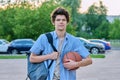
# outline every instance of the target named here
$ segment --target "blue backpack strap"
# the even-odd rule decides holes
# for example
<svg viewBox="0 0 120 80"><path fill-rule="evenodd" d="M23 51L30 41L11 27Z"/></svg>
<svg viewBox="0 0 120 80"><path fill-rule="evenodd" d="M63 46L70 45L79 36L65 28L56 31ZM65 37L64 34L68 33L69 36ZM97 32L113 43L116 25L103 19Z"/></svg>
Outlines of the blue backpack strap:
<svg viewBox="0 0 120 80"><path fill-rule="evenodd" d="M46 33L46 37L47 37L49 43L53 49L53 50L57 52L57 50L53 44L53 38L50 32L48 33ZM53 62L53 59L48 67L48 70L50 68Z"/></svg>
<svg viewBox="0 0 120 80"><path fill-rule="evenodd" d="M52 47L54 51L58 52L57 51L57 50L53 44L53 38L50 32L48 33L46 33L46 34L48 41Z"/></svg>

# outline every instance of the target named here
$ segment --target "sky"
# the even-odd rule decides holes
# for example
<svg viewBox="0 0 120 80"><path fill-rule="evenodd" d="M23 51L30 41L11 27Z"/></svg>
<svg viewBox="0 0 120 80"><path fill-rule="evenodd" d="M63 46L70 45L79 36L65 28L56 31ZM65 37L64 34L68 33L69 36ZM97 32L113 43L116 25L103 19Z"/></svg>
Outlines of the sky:
<svg viewBox="0 0 120 80"><path fill-rule="evenodd" d="M95 2L99 3L99 1L102 1L105 6L106 6L108 10L107 15L120 15L120 0L82 0L81 6L80 10L83 11L83 12L87 10L89 6L93 4Z"/></svg>
<svg viewBox="0 0 120 80"><path fill-rule="evenodd" d="M88 8L89 7L94 3L97 2L95 3L99 3L99 1L102 1L103 3L108 9L107 15L120 15L120 0L82 0L81 5L80 11L85 12ZM14 1L16 0L12 0L10 1Z"/></svg>

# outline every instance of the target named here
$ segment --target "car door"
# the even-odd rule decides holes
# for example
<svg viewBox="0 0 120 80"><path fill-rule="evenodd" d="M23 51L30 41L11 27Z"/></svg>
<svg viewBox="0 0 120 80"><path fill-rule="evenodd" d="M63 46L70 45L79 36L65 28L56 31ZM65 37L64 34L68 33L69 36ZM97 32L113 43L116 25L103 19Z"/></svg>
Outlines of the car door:
<svg viewBox="0 0 120 80"><path fill-rule="evenodd" d="M29 50L33 44L33 42L31 41L24 41L24 47L26 51L30 51Z"/></svg>
<svg viewBox="0 0 120 80"><path fill-rule="evenodd" d="M0 42L0 52L7 52L8 46L9 45L1 41Z"/></svg>
<svg viewBox="0 0 120 80"><path fill-rule="evenodd" d="M32 46L30 41L24 40L22 41L20 41L19 44L19 50L22 51L29 51L29 50L31 47Z"/></svg>

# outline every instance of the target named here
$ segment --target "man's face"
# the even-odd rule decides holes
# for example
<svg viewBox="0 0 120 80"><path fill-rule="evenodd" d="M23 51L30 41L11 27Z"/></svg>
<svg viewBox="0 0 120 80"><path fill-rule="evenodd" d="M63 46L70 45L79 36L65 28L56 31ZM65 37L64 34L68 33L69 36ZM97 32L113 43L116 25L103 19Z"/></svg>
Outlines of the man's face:
<svg viewBox="0 0 120 80"><path fill-rule="evenodd" d="M66 15L57 15L53 24L55 25L55 30L64 31L66 30L67 20L65 16Z"/></svg>

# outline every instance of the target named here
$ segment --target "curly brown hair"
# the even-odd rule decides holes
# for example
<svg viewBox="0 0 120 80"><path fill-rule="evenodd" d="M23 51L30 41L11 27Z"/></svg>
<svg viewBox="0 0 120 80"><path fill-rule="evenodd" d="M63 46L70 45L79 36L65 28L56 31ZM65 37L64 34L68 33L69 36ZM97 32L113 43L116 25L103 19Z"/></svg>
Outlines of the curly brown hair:
<svg viewBox="0 0 120 80"><path fill-rule="evenodd" d="M68 11L67 11L63 8L59 7L55 9L51 14L51 21L54 22L57 15L65 15L65 16L67 20L67 24L69 21L69 15Z"/></svg>

